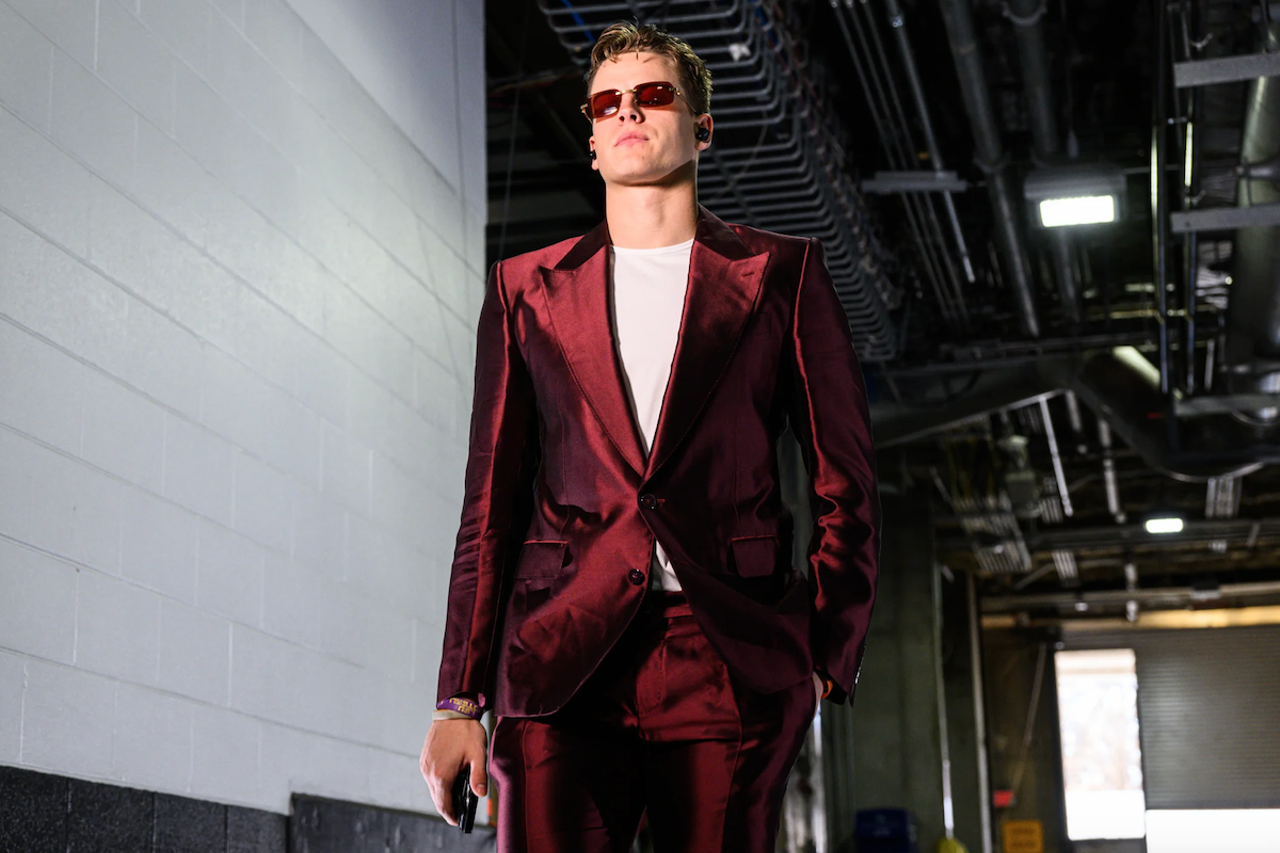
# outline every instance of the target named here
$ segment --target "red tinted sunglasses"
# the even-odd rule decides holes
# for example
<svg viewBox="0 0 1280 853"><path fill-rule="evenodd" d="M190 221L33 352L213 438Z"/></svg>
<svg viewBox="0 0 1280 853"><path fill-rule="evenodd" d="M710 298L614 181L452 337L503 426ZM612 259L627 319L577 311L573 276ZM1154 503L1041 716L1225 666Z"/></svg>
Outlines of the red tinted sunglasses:
<svg viewBox="0 0 1280 853"><path fill-rule="evenodd" d="M600 91L591 96L580 108L588 120L597 120L616 114L620 108L623 96L629 93L634 94L636 104L645 107L658 107L670 105L677 95L689 102L673 83L659 81L644 83L626 91L613 89Z"/></svg>

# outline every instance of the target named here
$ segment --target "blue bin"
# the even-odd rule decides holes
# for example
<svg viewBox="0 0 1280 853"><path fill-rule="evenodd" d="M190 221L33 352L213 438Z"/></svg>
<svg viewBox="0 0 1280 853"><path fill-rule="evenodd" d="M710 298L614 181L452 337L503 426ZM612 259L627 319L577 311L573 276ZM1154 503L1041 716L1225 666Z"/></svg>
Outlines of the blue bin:
<svg viewBox="0 0 1280 853"><path fill-rule="evenodd" d="M918 853L918 841L915 817L909 810L897 808L859 810L856 814L855 837L858 853Z"/></svg>

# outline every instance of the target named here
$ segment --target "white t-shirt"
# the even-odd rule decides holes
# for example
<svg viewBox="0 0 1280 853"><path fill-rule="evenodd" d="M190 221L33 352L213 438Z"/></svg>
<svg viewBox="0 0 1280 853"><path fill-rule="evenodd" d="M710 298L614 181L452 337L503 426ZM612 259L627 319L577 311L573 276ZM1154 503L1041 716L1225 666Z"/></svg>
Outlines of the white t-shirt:
<svg viewBox="0 0 1280 853"><path fill-rule="evenodd" d="M649 249L610 247L610 283L612 294L614 334L623 368L630 402L643 438L643 449L647 457L652 447L678 339L688 279L693 239L676 245ZM679 591L681 586L661 545L656 543L651 558L651 581L654 588Z"/></svg>

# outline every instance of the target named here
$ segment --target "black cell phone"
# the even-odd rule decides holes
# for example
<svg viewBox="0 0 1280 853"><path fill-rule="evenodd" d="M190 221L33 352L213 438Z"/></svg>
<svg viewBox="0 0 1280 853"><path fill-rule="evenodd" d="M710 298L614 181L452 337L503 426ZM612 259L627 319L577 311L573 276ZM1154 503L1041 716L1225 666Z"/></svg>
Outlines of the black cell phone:
<svg viewBox="0 0 1280 853"><path fill-rule="evenodd" d="M476 810L479 799L472 790L470 784L470 764L463 766L455 778L452 795L453 810L459 821L458 825L463 833L471 833L473 829Z"/></svg>

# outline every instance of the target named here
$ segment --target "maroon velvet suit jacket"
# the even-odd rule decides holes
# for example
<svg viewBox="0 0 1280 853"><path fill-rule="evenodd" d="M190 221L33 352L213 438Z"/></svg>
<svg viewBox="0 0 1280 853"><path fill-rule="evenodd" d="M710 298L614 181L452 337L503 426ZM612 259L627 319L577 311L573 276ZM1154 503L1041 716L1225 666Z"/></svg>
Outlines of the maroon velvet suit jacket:
<svg viewBox="0 0 1280 853"><path fill-rule="evenodd" d="M823 669L837 683L830 697L843 704L855 686L874 598L878 568L880 512L865 387L847 323L818 242L725 223L700 206L679 338L651 453L646 457L626 391L608 305L608 230L604 223L584 236L496 263L491 270L478 323L474 399L462 516L451 572L437 699L478 693L497 715L541 716L559 709L596 667L636 613L649 582L651 552L656 538L668 554L698 623L733 674L757 691L777 692ZM812 483L807 577L791 566L793 519L781 499L775 443L788 421L799 441Z"/></svg>

